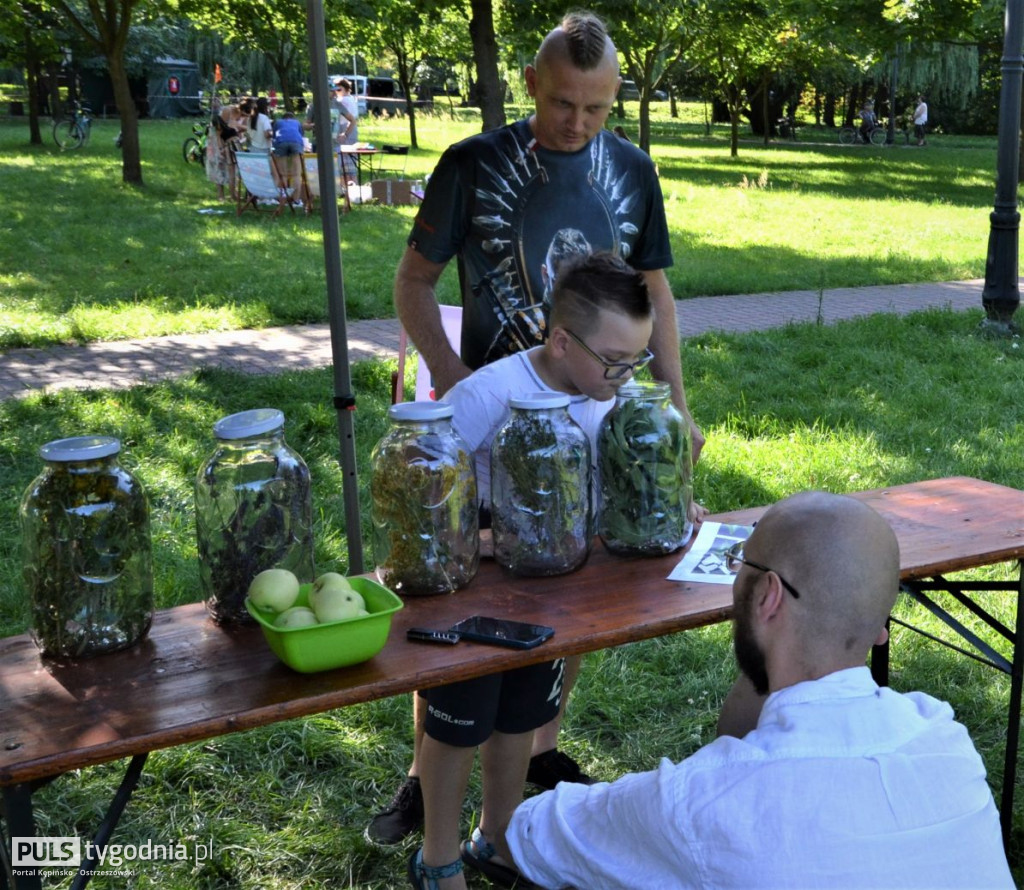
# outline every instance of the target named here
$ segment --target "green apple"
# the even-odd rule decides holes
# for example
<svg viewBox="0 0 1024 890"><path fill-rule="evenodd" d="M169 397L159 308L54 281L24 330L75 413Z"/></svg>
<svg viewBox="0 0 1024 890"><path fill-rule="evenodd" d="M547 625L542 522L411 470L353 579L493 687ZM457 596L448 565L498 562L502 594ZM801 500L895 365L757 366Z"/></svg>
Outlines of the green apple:
<svg viewBox="0 0 1024 890"><path fill-rule="evenodd" d="M365 609L365 603L361 595L354 590L347 579L336 573L326 573L317 578L309 595L309 605L321 623L336 621L356 617L360 611Z"/></svg>
<svg viewBox="0 0 1024 890"><path fill-rule="evenodd" d="M318 623L315 613L309 608L300 606L296 606L288 609L277 616L274 623L276 627L283 628L300 628L314 625Z"/></svg>
<svg viewBox="0 0 1024 890"><path fill-rule="evenodd" d="M351 585L349 581L345 576L335 572L327 572L318 576L313 583L313 590L316 591L328 586L334 586L346 589L351 589Z"/></svg>
<svg viewBox="0 0 1024 890"><path fill-rule="evenodd" d="M258 609L282 613L294 605L299 593L299 582L295 575L287 569L273 568L259 573L252 581L248 590L248 597Z"/></svg>

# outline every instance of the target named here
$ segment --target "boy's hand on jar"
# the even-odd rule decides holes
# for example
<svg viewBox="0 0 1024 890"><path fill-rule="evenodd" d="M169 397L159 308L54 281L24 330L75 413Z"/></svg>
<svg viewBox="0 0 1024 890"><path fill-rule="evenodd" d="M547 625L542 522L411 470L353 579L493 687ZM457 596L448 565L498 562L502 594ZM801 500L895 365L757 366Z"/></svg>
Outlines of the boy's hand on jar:
<svg viewBox="0 0 1024 890"><path fill-rule="evenodd" d="M688 509L687 519L696 525L702 522L709 512L707 508L693 500Z"/></svg>

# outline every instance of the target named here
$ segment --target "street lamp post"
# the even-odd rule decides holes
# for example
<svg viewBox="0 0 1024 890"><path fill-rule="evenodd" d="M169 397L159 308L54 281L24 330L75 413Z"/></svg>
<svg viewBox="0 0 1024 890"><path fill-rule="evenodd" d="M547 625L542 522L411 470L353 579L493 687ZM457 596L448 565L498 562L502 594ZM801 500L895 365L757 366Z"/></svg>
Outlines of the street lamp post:
<svg viewBox="0 0 1024 890"><path fill-rule="evenodd" d="M1006 0L1005 27L998 137L996 195L992 214L982 301L986 314L982 329L996 335L1012 335L1020 330L1012 318L1020 302L1018 279L1019 237L1020 214L1017 209L1017 200L1020 135L1024 34L1024 0Z"/></svg>

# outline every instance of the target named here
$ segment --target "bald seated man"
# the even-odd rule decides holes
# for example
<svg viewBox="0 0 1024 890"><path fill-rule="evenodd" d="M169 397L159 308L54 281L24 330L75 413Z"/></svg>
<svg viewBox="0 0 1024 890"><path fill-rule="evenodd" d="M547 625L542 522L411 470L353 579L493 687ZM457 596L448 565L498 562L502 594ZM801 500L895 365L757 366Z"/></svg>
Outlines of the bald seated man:
<svg viewBox="0 0 1024 890"><path fill-rule="evenodd" d="M898 592L899 556L896 537L881 515L853 498L809 491L784 500L767 511L741 552L734 552L734 647L738 665L755 688L768 694L755 729L742 738L721 736L678 764L664 758L655 770L592 786L563 784L518 806L507 831L505 849L525 876L546 888L775 888L1012 888L1013 883L1001 842L999 819L979 755L948 705L922 693L901 694L875 684L865 663L871 645L886 639L885 623Z"/></svg>

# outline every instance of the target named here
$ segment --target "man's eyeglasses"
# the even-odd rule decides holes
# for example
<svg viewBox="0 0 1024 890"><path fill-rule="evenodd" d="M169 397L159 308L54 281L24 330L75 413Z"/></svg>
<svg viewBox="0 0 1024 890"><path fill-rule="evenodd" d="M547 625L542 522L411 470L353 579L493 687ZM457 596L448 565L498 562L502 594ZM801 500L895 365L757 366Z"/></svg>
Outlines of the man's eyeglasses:
<svg viewBox="0 0 1024 890"><path fill-rule="evenodd" d="M723 552L725 566L731 573L737 573L742 565L747 565L759 571L766 572L775 572L784 588L796 598L800 598L799 592L776 571L764 565L746 559L743 551L745 542L740 541Z"/></svg>
<svg viewBox="0 0 1024 890"><path fill-rule="evenodd" d="M564 329L567 334L593 359L604 367L604 378L611 380L620 379L641 369L651 362L655 355L647 348L635 362L612 362L605 359L596 353L578 336L570 330Z"/></svg>

